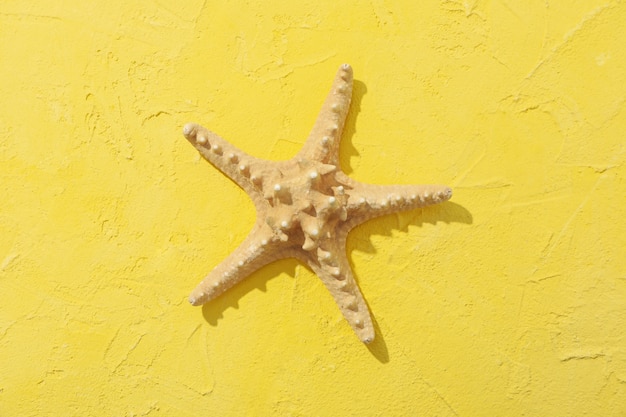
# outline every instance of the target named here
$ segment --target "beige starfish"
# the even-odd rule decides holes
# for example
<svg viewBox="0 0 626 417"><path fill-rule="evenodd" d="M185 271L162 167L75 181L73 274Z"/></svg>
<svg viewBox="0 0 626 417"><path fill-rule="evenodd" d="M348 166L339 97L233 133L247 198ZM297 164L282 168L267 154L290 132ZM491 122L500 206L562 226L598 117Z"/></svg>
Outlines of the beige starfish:
<svg viewBox="0 0 626 417"><path fill-rule="evenodd" d="M355 281L347 258L346 247L347 235L352 228L374 217L425 206L448 200L452 194L451 188L437 185L413 186L382 186L363 184L348 177L339 166L339 143L351 100L353 80L352 68L345 63L338 70L331 89L312 130L301 151L290 160L274 162L255 158L236 148L214 133L197 124L187 124L184 128L184 135L203 157L240 186L253 200L257 214L256 223L246 240L199 284L189 297L191 304L200 305L215 298L259 268L278 259L293 257L307 264L320 278L333 296L343 314L361 341L368 344L374 339L375 333L368 307Z"/></svg>

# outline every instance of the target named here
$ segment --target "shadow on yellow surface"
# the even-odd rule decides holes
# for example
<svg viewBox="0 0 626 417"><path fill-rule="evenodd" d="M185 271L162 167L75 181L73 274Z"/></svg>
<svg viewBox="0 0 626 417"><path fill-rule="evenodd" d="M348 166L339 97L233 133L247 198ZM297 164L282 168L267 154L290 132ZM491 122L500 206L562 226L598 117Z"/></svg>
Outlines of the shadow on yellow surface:
<svg viewBox="0 0 626 417"><path fill-rule="evenodd" d="M257 271L214 300L202 306L202 313L206 322L213 326L217 326L219 321L224 318L224 312L230 308L239 309L239 301L247 294L255 290L267 292L267 283L273 278L282 273L296 279L296 266L301 265L314 274L307 266L294 259L283 259L272 263ZM399 230L407 233L409 225L421 227L424 223L435 224L439 221L447 223L458 223L471 224L473 219L470 212L460 205L450 202L446 202L440 205L427 207L398 214L394 214L382 217L374 229L370 229L372 234L391 236L392 230ZM375 327L376 335L374 342L366 346L372 355L382 363L389 363L389 353L381 330L375 317L375 313L370 307L370 313ZM376 253L376 249L369 240L359 240L358 244L347 249L349 254L354 248L365 253ZM393 225L388 222L393 218L402 219ZM365 224L374 224L377 222L371 221ZM367 304L367 294L364 295Z"/></svg>
<svg viewBox="0 0 626 417"><path fill-rule="evenodd" d="M352 139L357 130L356 127L357 117L361 110L361 102L364 96L367 92L367 88L365 84L357 79L353 79L353 85L352 100L350 105L350 109L345 124L340 145L340 153L339 157L341 169L348 175L354 171L350 165L351 157L359 157L359 152L353 144Z"/></svg>

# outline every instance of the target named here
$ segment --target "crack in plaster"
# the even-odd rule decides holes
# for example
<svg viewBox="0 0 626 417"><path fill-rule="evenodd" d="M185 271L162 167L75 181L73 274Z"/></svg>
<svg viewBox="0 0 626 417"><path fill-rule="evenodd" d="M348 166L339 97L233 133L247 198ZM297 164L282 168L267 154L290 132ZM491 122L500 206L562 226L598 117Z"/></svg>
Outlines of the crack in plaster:
<svg viewBox="0 0 626 417"><path fill-rule="evenodd" d="M445 406L447 408L452 412L454 416L459 416L459 414L449 401L445 397L432 383L423 376L415 360L410 357L410 355L405 352L403 348L402 350L401 348L400 355L410 362L412 366L409 368L418 370L416 374L417 379L427 387Z"/></svg>
<svg viewBox="0 0 626 417"><path fill-rule="evenodd" d="M377 22L377 26L380 28L384 28L397 25L396 23L393 11L388 7L385 6L383 1L379 0L370 0L369 2Z"/></svg>
<svg viewBox="0 0 626 417"><path fill-rule="evenodd" d="M587 204L605 176L602 174L596 181L577 207L573 211L571 215L567 219L556 236L556 237L541 254L542 266L546 263L549 258L551 257L552 253L561 242L564 236L569 229L574 220L582 211L586 204ZM537 270L542 269L539 266Z"/></svg>
<svg viewBox="0 0 626 417"><path fill-rule="evenodd" d="M10 329L16 325L18 321L16 320L14 320L8 324L2 331L0 334L0 341L2 341L7 335Z"/></svg>
<svg viewBox="0 0 626 417"><path fill-rule="evenodd" d="M26 13L0 13L0 17L13 18L20 20L25 19L41 20L58 22L62 22L65 20L59 16L47 15L41 15Z"/></svg>
<svg viewBox="0 0 626 417"><path fill-rule="evenodd" d="M186 345L188 345L191 339L198 331L202 326L199 323L191 332L187 338L186 341Z"/></svg>
<svg viewBox="0 0 626 417"><path fill-rule="evenodd" d="M573 353L562 356L560 359L561 362L567 362L573 360L592 360L594 359L603 358L607 356L604 352L578 352L577 353Z"/></svg>
<svg viewBox="0 0 626 417"><path fill-rule="evenodd" d="M427 380L424 377L420 376L421 381L430 389L434 392L437 397L441 400L454 415L458 417L459 415L457 411L455 409L439 391Z"/></svg>
<svg viewBox="0 0 626 417"><path fill-rule="evenodd" d="M114 368L112 372L116 373L121 366L128 361L130 355L137 347L141 341L146 335L145 333L139 335L136 341L127 351L124 356ZM149 364L147 364L146 367L149 367Z"/></svg>
<svg viewBox="0 0 626 417"><path fill-rule="evenodd" d="M0 271L4 271L8 269L12 263L20 257L20 255L16 253L12 253L8 255L7 255L0 266Z"/></svg>
<svg viewBox="0 0 626 417"><path fill-rule="evenodd" d="M259 65L255 68L251 68L246 64L249 60L247 50L249 48L245 38L240 35L236 37L238 50L236 60L238 70L247 77L262 84L274 81L279 81L286 78L300 68L312 67L326 62L332 59L336 58L336 53L328 54L314 59L310 59L305 62L295 63L287 63L281 58L276 58L273 60Z"/></svg>
<svg viewBox="0 0 626 417"><path fill-rule="evenodd" d="M580 22L564 35L563 41L553 46L545 57L540 59L536 65L526 76L523 80L530 80L538 71L541 67L552 60L563 48L569 44L576 35L580 32L592 21L598 18L605 10L610 9L613 5L611 2L602 6L597 7L584 15Z"/></svg>
<svg viewBox="0 0 626 417"><path fill-rule="evenodd" d="M441 4L443 9L450 12L459 12L464 13L465 17L468 18L472 16L476 16L482 20L482 21L486 21L485 16L477 11L477 0L470 1L466 0L444 0Z"/></svg>
<svg viewBox="0 0 626 417"><path fill-rule="evenodd" d="M196 23L202 13L205 9L208 0L204 0L201 5L196 10L193 17L188 18L183 14L179 14L175 12L181 9L177 7L172 9L162 2L157 0L153 0L155 5L162 10L179 20L183 22L192 23ZM175 4L174 2L170 4Z"/></svg>
<svg viewBox="0 0 626 417"><path fill-rule="evenodd" d="M108 344L103 353L103 361L107 362L106 361L107 357L112 348L114 343L118 336L121 330L121 326L120 328L118 328L115 334L111 339Z"/></svg>

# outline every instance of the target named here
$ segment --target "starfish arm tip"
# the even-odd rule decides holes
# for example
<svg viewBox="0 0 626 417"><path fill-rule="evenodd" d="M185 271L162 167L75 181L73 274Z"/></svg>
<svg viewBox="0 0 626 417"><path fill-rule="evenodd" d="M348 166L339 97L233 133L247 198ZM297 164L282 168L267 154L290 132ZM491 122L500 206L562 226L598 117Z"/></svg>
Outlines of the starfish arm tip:
<svg viewBox="0 0 626 417"><path fill-rule="evenodd" d="M204 304L205 300L202 299L205 297L199 296L195 292L191 294L188 299L189 303L193 306L198 306Z"/></svg>
<svg viewBox="0 0 626 417"><path fill-rule="evenodd" d="M367 333L360 336L360 340L366 345L372 343L375 337L373 330L372 332L367 332Z"/></svg>
<svg viewBox="0 0 626 417"><path fill-rule="evenodd" d="M193 138L196 134L198 125L194 123L188 123L184 125L183 130L183 135L188 139L189 139Z"/></svg>
<svg viewBox="0 0 626 417"><path fill-rule="evenodd" d="M340 66L337 73L337 77L345 82L347 82L351 84L353 81L353 70L350 64L345 63L341 65ZM351 87L350 90L349 88L351 96Z"/></svg>

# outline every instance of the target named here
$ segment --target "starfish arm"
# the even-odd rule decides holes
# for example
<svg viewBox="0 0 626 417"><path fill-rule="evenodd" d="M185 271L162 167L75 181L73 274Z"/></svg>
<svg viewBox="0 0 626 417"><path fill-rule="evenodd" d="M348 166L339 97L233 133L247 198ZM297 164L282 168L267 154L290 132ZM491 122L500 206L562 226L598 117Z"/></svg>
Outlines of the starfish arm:
<svg viewBox="0 0 626 417"><path fill-rule="evenodd" d="M312 257L307 259L307 263L324 284L335 300L343 315L361 341L367 344L374 340L375 332L368 307L355 280L346 255L345 237L338 242L334 241L326 241L323 249L319 249L317 260Z"/></svg>
<svg viewBox="0 0 626 417"><path fill-rule="evenodd" d="M324 163L337 166L339 161L338 156L339 145L343 129L350 105L352 93L353 79L353 74L351 66L347 64L342 64L338 70L330 91L320 111L316 121L302 149L295 158L320 161Z"/></svg>
<svg viewBox="0 0 626 417"><path fill-rule="evenodd" d="M200 305L212 300L244 279L252 273L264 266L276 260L291 256L291 254L281 249L282 242L276 238L269 229L257 223L244 242L223 261L212 270L197 286L189 296L189 302L193 305Z"/></svg>
<svg viewBox="0 0 626 417"><path fill-rule="evenodd" d="M192 123L189 123L184 126L183 133L187 140L199 151L200 155L227 176L244 190L253 200L256 204L263 200L260 190L263 187L261 183L265 168L272 162L254 157L237 148L216 134L200 125Z"/></svg>
<svg viewBox="0 0 626 417"><path fill-rule="evenodd" d="M440 203L450 199L452 195L452 191L449 187L441 185L408 185L384 186L365 184L351 180L351 189L347 205L348 217L346 224L349 229L370 219L388 214L410 210Z"/></svg>

